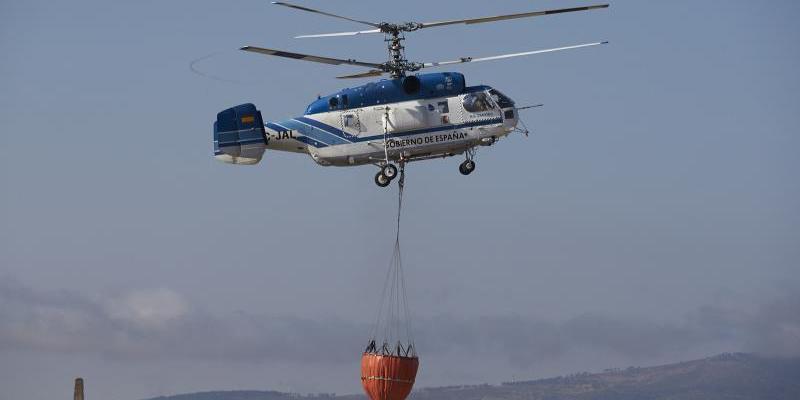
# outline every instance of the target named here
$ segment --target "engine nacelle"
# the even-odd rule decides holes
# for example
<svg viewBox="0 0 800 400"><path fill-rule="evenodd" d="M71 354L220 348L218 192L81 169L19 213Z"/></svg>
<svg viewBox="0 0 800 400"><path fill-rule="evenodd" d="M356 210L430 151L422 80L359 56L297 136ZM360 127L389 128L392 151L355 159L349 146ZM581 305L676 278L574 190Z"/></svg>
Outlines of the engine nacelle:
<svg viewBox="0 0 800 400"><path fill-rule="evenodd" d="M262 158L268 140L260 111L250 102L227 109L217 114L217 119L214 123L213 133L214 155L216 159L227 163L248 165L257 164Z"/></svg>

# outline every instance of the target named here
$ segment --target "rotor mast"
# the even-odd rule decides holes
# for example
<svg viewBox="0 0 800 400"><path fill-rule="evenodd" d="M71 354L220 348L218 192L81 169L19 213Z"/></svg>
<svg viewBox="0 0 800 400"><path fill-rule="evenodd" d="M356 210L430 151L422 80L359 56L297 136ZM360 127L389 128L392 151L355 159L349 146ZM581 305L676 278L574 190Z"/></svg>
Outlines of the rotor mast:
<svg viewBox="0 0 800 400"><path fill-rule="evenodd" d="M390 54L390 60L388 64L390 76L393 78L399 78L405 75L403 65L407 61L404 57L404 47L401 42L406 38L399 33L401 32L395 30L387 34L385 39L388 44L389 56Z"/></svg>
<svg viewBox="0 0 800 400"><path fill-rule="evenodd" d="M423 26L418 23L410 22L400 25L385 23L380 24L381 31L385 33L385 39L389 53L389 59L384 65L385 71L389 73L392 78L400 78L404 76L406 71L417 71L423 67L420 63L409 62L405 57L404 52L405 46L401 45L405 38L403 32L408 32L418 30Z"/></svg>

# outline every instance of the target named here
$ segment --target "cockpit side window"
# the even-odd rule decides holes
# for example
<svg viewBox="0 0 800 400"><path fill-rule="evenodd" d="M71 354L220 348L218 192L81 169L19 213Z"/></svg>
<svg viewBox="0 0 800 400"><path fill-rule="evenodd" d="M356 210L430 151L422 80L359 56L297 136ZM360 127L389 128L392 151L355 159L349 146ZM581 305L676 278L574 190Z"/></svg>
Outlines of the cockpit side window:
<svg viewBox="0 0 800 400"><path fill-rule="evenodd" d="M491 99L483 92L477 92L468 94L464 97L463 102L464 109L469 112L474 113L482 112L491 110L495 107Z"/></svg>
<svg viewBox="0 0 800 400"><path fill-rule="evenodd" d="M499 91L495 89L490 89L490 93L493 99L497 104L501 108L509 108L514 107L515 104L514 101L509 98Z"/></svg>

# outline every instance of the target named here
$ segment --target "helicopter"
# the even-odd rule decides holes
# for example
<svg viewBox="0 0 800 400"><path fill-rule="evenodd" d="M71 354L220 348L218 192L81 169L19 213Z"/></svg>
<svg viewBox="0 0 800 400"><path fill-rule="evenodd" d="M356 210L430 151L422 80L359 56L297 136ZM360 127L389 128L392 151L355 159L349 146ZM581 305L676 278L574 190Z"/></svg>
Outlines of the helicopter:
<svg viewBox="0 0 800 400"><path fill-rule="evenodd" d="M373 180L379 187L387 187L398 175L398 165L403 169L406 163L462 155L466 157L459 167L460 174L468 175L476 169L475 154L479 147L492 145L516 131L528 134L528 129L519 128L519 110L537 106L517 107L513 100L498 90L488 85L467 86L465 76L458 72L417 73L423 69L460 64L490 61L601 45L609 42L603 41L484 57L462 57L455 60L423 63L408 61L405 57L404 35L421 29L460 24L475 24L608 8L608 4L603 4L465 19L430 22L378 23L356 19L289 3L276 1L272 4L370 26L370 30L303 35L295 38L315 38L383 34L388 49L389 59L382 63L319 56L252 46L240 47L245 52L332 65L348 65L370 68L366 71L337 77L342 80L375 77L387 74L388 78L341 90L326 96L320 96L308 105L302 116L278 121L264 121L260 112L253 103L242 104L219 112L213 126L214 157L224 163L250 165L259 163L266 149L307 154L318 164L324 166L346 166L373 165L379 168Z"/></svg>

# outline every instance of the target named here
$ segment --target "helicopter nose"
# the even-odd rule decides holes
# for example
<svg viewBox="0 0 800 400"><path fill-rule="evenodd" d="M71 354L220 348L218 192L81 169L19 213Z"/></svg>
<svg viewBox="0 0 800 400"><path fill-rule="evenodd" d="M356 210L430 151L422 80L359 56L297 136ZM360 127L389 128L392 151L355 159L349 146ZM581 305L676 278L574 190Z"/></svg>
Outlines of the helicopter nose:
<svg viewBox="0 0 800 400"><path fill-rule="evenodd" d="M519 116L518 111L516 107L512 105L510 108L503 109L503 124L507 129L512 130L516 128L519 122Z"/></svg>

